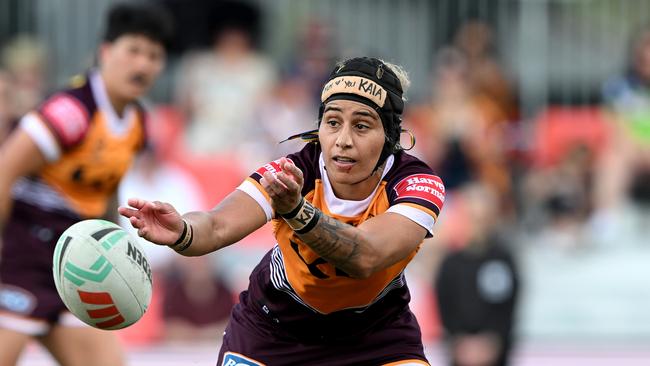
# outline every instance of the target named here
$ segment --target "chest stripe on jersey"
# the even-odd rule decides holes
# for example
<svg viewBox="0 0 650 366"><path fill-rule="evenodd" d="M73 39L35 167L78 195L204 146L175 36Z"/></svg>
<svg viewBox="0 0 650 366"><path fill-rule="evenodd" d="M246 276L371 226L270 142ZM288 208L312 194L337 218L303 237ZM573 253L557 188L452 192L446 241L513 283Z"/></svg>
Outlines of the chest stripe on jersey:
<svg viewBox="0 0 650 366"><path fill-rule="evenodd" d="M288 281L284 267L283 257L280 248L276 245L273 249L270 264L270 279L275 289L286 293L299 303L315 312L319 312L307 304L298 296Z"/></svg>

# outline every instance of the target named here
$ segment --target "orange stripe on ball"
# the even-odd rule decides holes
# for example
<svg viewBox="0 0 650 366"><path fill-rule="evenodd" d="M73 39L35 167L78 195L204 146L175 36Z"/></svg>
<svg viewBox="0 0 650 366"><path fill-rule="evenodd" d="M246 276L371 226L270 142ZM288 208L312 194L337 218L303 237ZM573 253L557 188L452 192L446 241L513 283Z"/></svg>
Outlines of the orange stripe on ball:
<svg viewBox="0 0 650 366"><path fill-rule="evenodd" d="M92 318L105 318L111 316L118 315L120 314L118 310L115 306L112 306L108 307L98 309L88 310L87 311L88 315Z"/></svg>
<svg viewBox="0 0 650 366"><path fill-rule="evenodd" d="M109 293L103 292L87 292L78 290L79 295L82 302L89 304L102 305L112 305L113 301Z"/></svg>

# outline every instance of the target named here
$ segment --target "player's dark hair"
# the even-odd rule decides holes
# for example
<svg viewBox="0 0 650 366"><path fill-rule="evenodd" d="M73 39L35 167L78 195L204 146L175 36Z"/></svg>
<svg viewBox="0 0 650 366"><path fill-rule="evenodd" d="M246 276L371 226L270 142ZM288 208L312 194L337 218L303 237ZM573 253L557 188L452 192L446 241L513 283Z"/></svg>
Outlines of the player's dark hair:
<svg viewBox="0 0 650 366"><path fill-rule="evenodd" d="M173 29L173 20L166 10L150 2L131 2L129 3L119 3L113 6L109 11L106 29L103 40L107 42L112 42L124 35L129 34L134 34L143 35L155 42L161 43L165 48L169 48L172 37Z"/></svg>

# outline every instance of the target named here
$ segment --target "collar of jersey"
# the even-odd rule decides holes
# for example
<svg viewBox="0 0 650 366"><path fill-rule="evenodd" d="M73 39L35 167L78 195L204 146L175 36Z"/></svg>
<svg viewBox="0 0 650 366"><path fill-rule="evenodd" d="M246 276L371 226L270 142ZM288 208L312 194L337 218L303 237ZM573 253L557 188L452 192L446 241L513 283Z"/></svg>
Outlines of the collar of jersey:
<svg viewBox="0 0 650 366"><path fill-rule="evenodd" d="M322 179L325 201L330 212L337 215L349 217L357 216L366 210L386 174L390 171L394 163L394 155L391 155L387 158L385 167L382 173L382 177L373 191L368 197L360 201L340 199L334 193L326 171L322 151L319 158L319 168Z"/></svg>
<svg viewBox="0 0 650 366"><path fill-rule="evenodd" d="M113 106L110 102L107 94L104 82L98 70L94 70L90 72L90 77L89 77L92 93L98 108L105 115L108 127L113 134L122 135L126 133L134 116L135 111L133 105L130 104L126 106L122 118L119 117Z"/></svg>

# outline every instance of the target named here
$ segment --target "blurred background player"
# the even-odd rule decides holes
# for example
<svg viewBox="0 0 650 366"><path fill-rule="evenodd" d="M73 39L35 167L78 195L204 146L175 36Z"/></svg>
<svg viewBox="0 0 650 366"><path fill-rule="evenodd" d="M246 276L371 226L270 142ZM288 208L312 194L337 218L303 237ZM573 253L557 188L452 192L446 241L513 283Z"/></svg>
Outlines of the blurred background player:
<svg viewBox="0 0 650 366"><path fill-rule="evenodd" d="M410 294L403 272L426 237L430 237L444 201L444 186L427 165L403 151L399 143L405 91L411 82L402 68L373 58L360 57L347 60L336 65L322 91L319 113L319 129L299 135L312 140L301 151L262 166L215 208L208 212L192 212L181 216L170 204L134 198L129 200L129 207L120 207L119 212L124 215L145 239L171 248L186 256L204 255L233 244L272 220L277 245L266 254L251 274L248 290L243 292L231 315L224 336L218 364L273 365L427 365L419 325L409 308Z"/></svg>
<svg viewBox="0 0 650 366"><path fill-rule="evenodd" d="M61 365L120 365L124 363L118 343L113 334L86 326L67 312L54 287L51 269L52 254L58 237L70 225L82 219L104 217L116 196L117 185L145 140L144 122L146 113L136 100L147 92L163 68L165 62L167 41L172 33L168 14L145 3L114 6L108 15L107 27L98 54L98 68L90 70L86 75L74 78L70 86L54 94L25 116L0 148L0 162L3 172L0 178L0 227L2 231L2 251L0 259L0 298L14 300L0 302L0 366L15 365L22 350L32 337L36 337Z"/></svg>

